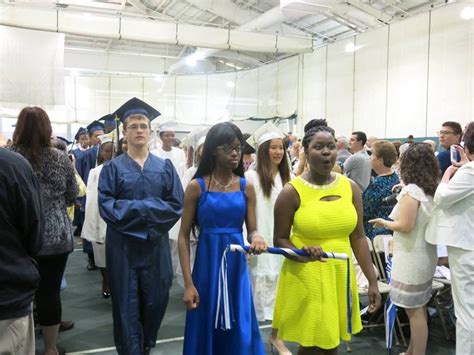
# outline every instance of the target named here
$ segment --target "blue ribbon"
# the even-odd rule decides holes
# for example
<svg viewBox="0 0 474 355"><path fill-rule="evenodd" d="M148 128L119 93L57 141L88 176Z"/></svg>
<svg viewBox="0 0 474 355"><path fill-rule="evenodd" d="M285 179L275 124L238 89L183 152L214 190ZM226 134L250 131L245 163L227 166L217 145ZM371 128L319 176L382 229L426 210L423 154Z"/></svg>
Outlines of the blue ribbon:
<svg viewBox="0 0 474 355"><path fill-rule="evenodd" d="M215 329L220 328L224 330L228 330L232 328L231 315L231 305L229 299L228 284L227 253L231 251L236 251L244 253L248 253L251 246L244 246L236 244L230 244L225 250L222 256L218 284L218 296L215 320ZM326 258L346 260L347 270L346 295L347 297L347 330L348 334L352 334L352 298L350 280L350 259L347 254L341 253L324 252L322 257ZM268 247L266 252L271 254L309 256L305 250L293 248L284 248ZM230 230L237 230L233 228L214 228L205 230L209 233L239 233Z"/></svg>

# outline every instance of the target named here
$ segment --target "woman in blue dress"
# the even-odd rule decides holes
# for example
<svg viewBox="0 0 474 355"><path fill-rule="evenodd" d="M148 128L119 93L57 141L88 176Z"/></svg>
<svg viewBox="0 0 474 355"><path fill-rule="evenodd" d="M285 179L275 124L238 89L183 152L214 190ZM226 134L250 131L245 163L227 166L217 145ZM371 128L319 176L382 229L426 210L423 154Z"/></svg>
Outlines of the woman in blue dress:
<svg viewBox="0 0 474 355"><path fill-rule="evenodd" d="M246 256L240 253L228 253L227 258L228 291L230 302L230 311L231 329L225 329L218 314L219 276L222 256L228 244L243 244L242 225L246 222L251 253L259 253L265 250L267 246L263 238L256 230L256 217L255 213L256 195L253 186L245 182L241 152L244 139L238 127L231 123L225 122L213 126L208 133L203 148L202 160L194 177L186 189L181 228L179 234L179 254L185 284L184 301L187 311L183 354L198 354L257 355L264 354L265 350L260 334L253 304L251 287ZM189 236L193 228L199 229L198 245L193 270L191 275Z"/></svg>

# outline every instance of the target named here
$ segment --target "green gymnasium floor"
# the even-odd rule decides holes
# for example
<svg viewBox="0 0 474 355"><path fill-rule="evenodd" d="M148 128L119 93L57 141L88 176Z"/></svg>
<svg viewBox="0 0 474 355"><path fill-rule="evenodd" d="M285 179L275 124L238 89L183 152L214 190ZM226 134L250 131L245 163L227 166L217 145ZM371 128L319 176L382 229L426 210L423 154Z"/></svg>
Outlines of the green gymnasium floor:
<svg viewBox="0 0 474 355"><path fill-rule="evenodd" d="M63 320L75 320L75 327L71 330L59 334L59 345L65 348L68 354L116 354L113 341L113 333L111 312L112 308L110 299L103 299L101 295L101 280L99 271L87 271L86 266L86 256L82 253L81 246L75 246L79 249L70 255L66 270L66 276L68 287L62 292ZM182 353L185 315L184 307L182 303L182 288L175 283L171 290L169 303L164 320L158 335L158 343L151 354L157 355L173 355ZM386 354L383 328L364 330L361 334L354 337L350 344L352 354L370 355L374 354ZM434 355L446 355L455 354L453 343L445 340L438 318L433 318L430 327L430 335L427 354ZM270 322L262 324L262 334L264 341L268 338L270 330ZM37 353L41 355L43 346L41 335L37 334ZM345 343L340 346L339 354L348 354ZM297 348L296 344L289 344L290 350L296 355ZM397 347L392 351L393 355L403 351L402 347ZM267 354L271 354L270 347L266 344Z"/></svg>

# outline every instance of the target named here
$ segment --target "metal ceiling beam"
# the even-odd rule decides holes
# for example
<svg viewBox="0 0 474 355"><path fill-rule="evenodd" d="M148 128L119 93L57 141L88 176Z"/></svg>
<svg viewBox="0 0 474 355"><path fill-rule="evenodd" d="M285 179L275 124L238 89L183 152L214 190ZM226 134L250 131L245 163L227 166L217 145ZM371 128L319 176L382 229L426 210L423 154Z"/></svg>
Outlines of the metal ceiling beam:
<svg viewBox="0 0 474 355"><path fill-rule="evenodd" d="M195 8L202 9L219 17L221 17L230 22L231 24L244 25L263 15L266 12L259 12L249 9L243 9L230 0L209 1L195 0L184 0L189 3L191 3ZM280 21L283 27L282 32L294 35L306 35L307 33L303 32L299 29Z"/></svg>
<svg viewBox="0 0 474 355"><path fill-rule="evenodd" d="M109 51L113 42L113 39L110 39L105 49L107 51Z"/></svg>
<svg viewBox="0 0 474 355"><path fill-rule="evenodd" d="M281 24L286 18L282 12L280 6L275 6L275 7L246 23L238 27L238 29L249 30L260 30L265 29L277 24ZM211 56L213 56L221 50L217 49L212 49L207 48L199 50L199 59L202 60ZM168 70L168 71L172 73L186 64L186 58L182 58L180 61L172 65ZM212 11L210 9L206 11Z"/></svg>
<svg viewBox="0 0 474 355"><path fill-rule="evenodd" d="M390 23L393 19L392 17L377 9L360 0L347 0L347 2L351 5L374 17L378 20L386 24Z"/></svg>
<svg viewBox="0 0 474 355"><path fill-rule="evenodd" d="M171 2L163 9L162 13L166 15L170 8L175 4L176 0L171 0Z"/></svg>
<svg viewBox="0 0 474 355"><path fill-rule="evenodd" d="M205 13L207 11L200 9L198 9L198 12L192 16L191 15L191 19L195 19Z"/></svg>
<svg viewBox="0 0 474 355"><path fill-rule="evenodd" d="M161 0L161 2L155 7L154 11L159 12L162 7L166 2L168 0Z"/></svg>
<svg viewBox="0 0 474 355"><path fill-rule="evenodd" d="M178 56L180 58L184 57L183 56L186 52L189 47L188 46L184 46L181 50Z"/></svg>
<svg viewBox="0 0 474 355"><path fill-rule="evenodd" d="M52 1L51 3L57 5L63 5L75 7L75 6L85 8L107 9L108 10L120 10L122 5L117 3L118 4L107 3L103 2L78 0L61 0L63 1L57 3Z"/></svg>
<svg viewBox="0 0 474 355"><path fill-rule="evenodd" d="M145 14L149 14L149 12L150 10L153 11L153 10L147 8L145 5L138 0L128 0L126 1L136 9Z"/></svg>
<svg viewBox="0 0 474 355"><path fill-rule="evenodd" d="M193 6L190 4L186 3L173 17L178 18L186 11L191 7Z"/></svg>

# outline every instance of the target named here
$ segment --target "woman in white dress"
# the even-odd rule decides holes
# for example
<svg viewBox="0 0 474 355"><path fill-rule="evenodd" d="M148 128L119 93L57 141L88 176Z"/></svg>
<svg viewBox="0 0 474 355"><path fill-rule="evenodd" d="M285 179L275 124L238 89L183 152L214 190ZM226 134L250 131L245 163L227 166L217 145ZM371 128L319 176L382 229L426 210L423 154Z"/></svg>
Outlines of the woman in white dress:
<svg viewBox="0 0 474 355"><path fill-rule="evenodd" d="M248 170L245 174L245 178L255 186L257 200L256 207L257 229L269 246L273 246L274 217L273 212L275 202L284 185L290 180L290 169L283 140L284 134L274 125L267 124L253 136L258 145L257 149L256 170ZM262 256L252 256L249 260L255 309L258 321L272 320L278 278L283 258L277 255L266 254ZM290 354L284 343L277 337L277 330L273 329L269 343L277 349L280 354Z"/></svg>
<svg viewBox="0 0 474 355"><path fill-rule="evenodd" d="M90 170L87 184L86 195L85 218L81 234L81 238L89 240L92 244L94 255L94 260L95 264L100 270L102 277L102 295L105 299L110 297L110 293L106 271L105 243L107 227L105 221L99 216L98 199L98 189L99 177L102 169L105 162L112 159L113 147L112 139L110 135L99 136L100 141L100 145L97 162L97 167Z"/></svg>
<svg viewBox="0 0 474 355"><path fill-rule="evenodd" d="M405 185L399 195L397 204L389 217L394 221L379 218L368 221L378 228L386 228L394 231L394 238L390 297L394 304L405 309L409 319L411 334L410 343L406 353L412 355L425 355L428 336L427 316L425 306L431 297L432 291L432 281L437 262L437 249L435 245L429 244L425 241L425 232L428 221L433 208L433 196L437 188L439 168L437 159L429 145L422 143L412 143L402 156L400 161L401 179Z"/></svg>

